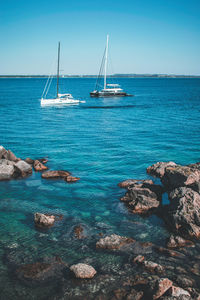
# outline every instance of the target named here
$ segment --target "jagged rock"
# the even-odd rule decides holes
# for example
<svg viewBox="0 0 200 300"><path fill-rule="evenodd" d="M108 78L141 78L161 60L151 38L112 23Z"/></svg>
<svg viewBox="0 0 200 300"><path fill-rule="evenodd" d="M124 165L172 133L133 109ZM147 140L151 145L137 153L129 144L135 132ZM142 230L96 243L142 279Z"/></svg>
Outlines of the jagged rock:
<svg viewBox="0 0 200 300"><path fill-rule="evenodd" d="M175 163L171 161L169 162L158 162L147 168L147 173L153 176L161 178L164 176L166 168L168 167L172 167L176 166L176 163Z"/></svg>
<svg viewBox="0 0 200 300"><path fill-rule="evenodd" d="M182 187L187 186L185 187L190 187L198 190L200 178L200 170L185 166L180 166L178 165L174 167L168 167L165 169L165 173L161 180L163 184L167 189L171 190L175 188Z"/></svg>
<svg viewBox="0 0 200 300"><path fill-rule="evenodd" d="M133 239L121 236L114 234L113 234L109 236L104 237L106 238L101 238L96 244L96 248L111 249L119 249L123 246L127 244L133 243L134 241Z"/></svg>
<svg viewBox="0 0 200 300"><path fill-rule="evenodd" d="M168 291L169 295L173 296L174 297L179 297L183 295L187 296L191 297L190 296L189 292L179 287L173 286L172 284L172 286Z"/></svg>
<svg viewBox="0 0 200 300"><path fill-rule="evenodd" d="M34 221L36 226L42 228L46 227L50 227L53 226L56 218L54 215L48 215L40 213L35 213L34 216Z"/></svg>
<svg viewBox="0 0 200 300"><path fill-rule="evenodd" d="M161 198L162 192L161 193L162 188L160 189L158 185L150 184L145 183L139 186L131 186L129 187L127 192L124 197L121 198L121 201L123 201L133 213L141 214L145 214L149 213L153 211L160 206L161 202Z"/></svg>
<svg viewBox="0 0 200 300"><path fill-rule="evenodd" d="M197 162L197 163L186 165L192 169L196 169L200 170L200 162Z"/></svg>
<svg viewBox="0 0 200 300"><path fill-rule="evenodd" d="M76 278L80 278L84 279L84 278L86 279L93 278L96 273L97 273L95 269L91 266L86 264L81 263L77 263L79 264L73 265L71 266L70 269L74 274Z"/></svg>
<svg viewBox="0 0 200 300"><path fill-rule="evenodd" d="M153 184L153 181L151 180L139 180L133 179L129 179L127 180L126 180L122 182L121 182L117 185L121 188L129 189L127 188L131 186L134 185L141 185L145 183L149 184Z"/></svg>
<svg viewBox="0 0 200 300"><path fill-rule="evenodd" d="M42 178L47 179L52 179L65 178L69 176L70 174L70 172L61 170L56 170L58 171L47 171L42 174Z"/></svg>
<svg viewBox="0 0 200 300"><path fill-rule="evenodd" d="M33 164L33 167L35 171L43 171L48 169L48 167L47 167L38 160L35 160Z"/></svg>
<svg viewBox="0 0 200 300"><path fill-rule="evenodd" d="M188 238L200 238L200 195L196 192L189 188L181 187L174 190L169 194L170 204L165 210L164 218L169 227L174 231L175 231L182 236Z"/></svg>
<svg viewBox="0 0 200 300"><path fill-rule="evenodd" d="M3 146L0 146L0 159L4 158L4 155L6 155L7 151Z"/></svg>
<svg viewBox="0 0 200 300"><path fill-rule="evenodd" d="M20 161L20 159L16 157L14 153L12 151L8 150L7 153L7 158L9 161L13 161L16 162Z"/></svg>
<svg viewBox="0 0 200 300"><path fill-rule="evenodd" d="M151 294L153 299L157 299L161 297L166 291L170 289L173 283L172 281L167 278L161 278L157 279L150 281L149 285L150 293Z"/></svg>
<svg viewBox="0 0 200 300"><path fill-rule="evenodd" d="M67 266L59 257L55 257L57 258L52 259L48 262L37 262L23 265L17 268L16 273L17 277L22 280L28 282L43 282L48 279L55 276L56 277L59 275L61 278L63 269Z"/></svg>
<svg viewBox="0 0 200 300"><path fill-rule="evenodd" d="M192 241L183 239L183 238L177 235L171 235L167 241L167 247L170 248L178 248L183 247L187 246L185 247L190 247L194 245L194 243Z"/></svg>
<svg viewBox="0 0 200 300"><path fill-rule="evenodd" d="M19 171L21 176L23 177L30 176L28 175L32 174L32 168L29 164L22 160L18 161L16 164L15 162L15 166Z"/></svg>
<svg viewBox="0 0 200 300"><path fill-rule="evenodd" d="M80 178L71 176L67 176L65 179L65 181L69 183L78 181L79 179L80 181Z"/></svg>

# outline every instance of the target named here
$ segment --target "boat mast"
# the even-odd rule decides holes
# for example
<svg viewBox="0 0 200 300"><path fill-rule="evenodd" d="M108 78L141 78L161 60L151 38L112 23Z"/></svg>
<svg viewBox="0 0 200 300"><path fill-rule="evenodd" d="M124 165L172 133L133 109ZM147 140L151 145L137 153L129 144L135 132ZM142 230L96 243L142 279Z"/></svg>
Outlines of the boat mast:
<svg viewBox="0 0 200 300"><path fill-rule="evenodd" d="M59 70L60 56L60 41L58 44L58 57L57 72L57 97L58 99L59 87Z"/></svg>
<svg viewBox="0 0 200 300"><path fill-rule="evenodd" d="M108 51L108 45L109 35L107 35L106 51L105 56L105 66L104 81L104 89L106 89L106 79L107 65Z"/></svg>

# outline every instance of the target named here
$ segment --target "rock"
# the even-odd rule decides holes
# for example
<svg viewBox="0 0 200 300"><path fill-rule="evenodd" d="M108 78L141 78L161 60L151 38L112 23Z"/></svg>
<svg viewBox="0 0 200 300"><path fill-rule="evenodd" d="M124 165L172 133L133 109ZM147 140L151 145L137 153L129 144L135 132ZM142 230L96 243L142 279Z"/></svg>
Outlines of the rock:
<svg viewBox="0 0 200 300"><path fill-rule="evenodd" d="M47 167L38 160L35 160L33 164L33 167L35 171L43 171L48 169L48 167Z"/></svg>
<svg viewBox="0 0 200 300"><path fill-rule="evenodd" d="M174 167L168 167L165 169L165 173L161 180L163 184L167 189L171 190L175 188L182 187L187 186L185 187L197 188L200 180L200 170L191 168L186 166L180 166L178 165Z"/></svg>
<svg viewBox="0 0 200 300"><path fill-rule="evenodd" d="M196 192L189 188L181 187L174 190L169 194L170 204L165 210L164 218L166 222L171 229L179 234L184 237L189 238L200 238L200 195Z"/></svg>
<svg viewBox="0 0 200 300"><path fill-rule="evenodd" d="M6 155L7 151L3 146L0 146L0 159L5 158L4 155Z"/></svg>
<svg viewBox="0 0 200 300"><path fill-rule="evenodd" d="M35 213L34 216L34 221L36 226L42 228L46 227L50 227L53 226L56 218L54 215L48 215L40 213Z"/></svg>
<svg viewBox="0 0 200 300"><path fill-rule="evenodd" d="M168 167L172 167L176 166L176 163L175 163L171 161L169 162L158 162L147 168L147 173L153 176L161 178L164 176L166 168Z"/></svg>
<svg viewBox="0 0 200 300"><path fill-rule="evenodd" d="M16 170L13 164L12 164L8 161L4 159L1 159L0 162L0 181L5 180L10 180L13 176L14 178L14 176L16 172Z"/></svg>
<svg viewBox="0 0 200 300"><path fill-rule="evenodd" d="M8 150L7 153L7 158L9 161L13 161L16 162L20 161L20 159L16 157L14 153L12 151Z"/></svg>
<svg viewBox="0 0 200 300"><path fill-rule="evenodd" d="M48 262L37 262L29 264L25 264L17 268L16 273L18 278L24 281L29 282L35 281L38 282L43 282L48 279L52 277L57 277L59 273L59 278L60 276L61 278L63 269L66 268L66 264L58 257L55 258Z"/></svg>
<svg viewBox="0 0 200 300"><path fill-rule="evenodd" d="M42 178L47 179L52 179L65 178L69 176L70 174L70 172L61 170L56 170L58 171L47 171L42 174Z"/></svg>
<svg viewBox="0 0 200 300"><path fill-rule="evenodd" d="M73 265L71 266L70 269L74 274L76 278L87 279L93 278L96 273L97 273L95 269L91 266L86 264L81 263L77 263L79 264Z"/></svg>
<svg viewBox="0 0 200 300"><path fill-rule="evenodd" d="M194 169L200 170L200 162L198 162L196 163L187 165L187 167L191 167L189 168Z"/></svg>
<svg viewBox="0 0 200 300"><path fill-rule="evenodd" d="M48 161L48 159L46 158L40 158L37 160L43 164L46 164Z"/></svg>
<svg viewBox="0 0 200 300"><path fill-rule="evenodd" d="M136 291L135 289L131 289L130 293L128 293L127 297L126 295L126 300L141 300L143 298L143 294L145 294L141 291Z"/></svg>
<svg viewBox="0 0 200 300"><path fill-rule="evenodd" d="M133 262L139 264L141 264L146 269L151 272L162 272L164 271L164 267L159 264L155 263L151 261L147 260L144 259L144 256L140 255L139 255L133 259Z"/></svg>
<svg viewBox="0 0 200 300"><path fill-rule="evenodd" d="M192 241L183 239L183 238L177 235L171 235L167 241L167 247L170 248L175 248L186 247L190 247L194 245L194 243Z"/></svg>
<svg viewBox="0 0 200 300"><path fill-rule="evenodd" d="M29 164L32 164L30 165L34 164L34 160L30 158L26 158L25 161L26 162Z"/></svg>
<svg viewBox="0 0 200 300"><path fill-rule="evenodd" d="M118 186L121 188L129 189L127 188L133 185L136 185L137 183L137 185L146 183L149 184L153 184L153 181L151 180L139 180L133 179L129 179L124 181L119 183Z"/></svg>
<svg viewBox="0 0 200 300"><path fill-rule="evenodd" d="M172 286L168 291L169 295L173 296L174 297L179 297L183 295L189 296L190 298L190 296L189 292L179 287L173 286L172 284Z"/></svg>
<svg viewBox="0 0 200 300"><path fill-rule="evenodd" d="M165 255L172 257L184 257L185 255L177 251L172 250L162 247L155 247L156 251Z"/></svg>
<svg viewBox="0 0 200 300"><path fill-rule="evenodd" d="M125 202L125 203L131 211L131 212L139 214L146 214L150 213L160 206L161 202L161 194L156 194L155 191L155 185L150 185L147 186L149 187L138 187L133 186L129 187L127 192L124 197L121 198L121 201ZM154 191L152 190L152 186L154 186Z"/></svg>
<svg viewBox="0 0 200 300"><path fill-rule="evenodd" d="M69 183L78 181L79 179L80 181L80 178L71 176L67 176L65 179L65 181Z"/></svg>
<svg viewBox="0 0 200 300"><path fill-rule="evenodd" d="M85 237L84 232L84 228L80 225L76 225L78 226L75 226L73 231L74 233L75 238L80 239L86 238Z"/></svg>
<svg viewBox="0 0 200 300"><path fill-rule="evenodd" d="M21 177L25 177L31 174L32 174L32 168L29 164L22 160L18 161L16 164L15 162L15 167L19 170Z"/></svg>
<svg viewBox="0 0 200 300"><path fill-rule="evenodd" d="M161 278L153 280L148 284L150 284L149 288L153 299L157 299L161 297L164 293L172 287L173 282L167 278Z"/></svg>
<svg viewBox="0 0 200 300"><path fill-rule="evenodd" d="M96 244L96 248L109 249L119 249L123 246L127 244L133 243L134 241L133 239L121 236L114 234L113 234L109 236L104 237L106 238L101 238Z"/></svg>

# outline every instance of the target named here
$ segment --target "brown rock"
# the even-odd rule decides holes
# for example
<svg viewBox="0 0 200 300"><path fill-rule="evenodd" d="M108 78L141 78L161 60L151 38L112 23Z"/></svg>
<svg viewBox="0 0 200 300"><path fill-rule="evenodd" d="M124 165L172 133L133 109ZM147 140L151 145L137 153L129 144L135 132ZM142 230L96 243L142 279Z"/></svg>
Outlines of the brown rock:
<svg viewBox="0 0 200 300"><path fill-rule="evenodd" d="M81 263L77 263L79 264L73 265L71 266L70 269L74 274L76 278L80 278L84 279L84 278L86 279L93 278L96 273L97 273L95 269L91 266L86 264Z"/></svg>
<svg viewBox="0 0 200 300"><path fill-rule="evenodd" d="M78 225L74 227L74 235L77 239L81 239L85 238L84 234L84 230L82 226L80 225Z"/></svg>
<svg viewBox="0 0 200 300"><path fill-rule="evenodd" d="M157 163L152 165L147 168L147 173L153 176L161 178L164 176L166 168L168 167L172 167L176 166L176 163L175 163L171 161L169 162L157 162Z"/></svg>
<svg viewBox="0 0 200 300"><path fill-rule="evenodd" d="M164 218L168 226L174 231L186 238L200 238L200 195L196 192L189 188L181 187L174 190L169 194L169 198L171 203L168 206L165 211Z"/></svg>
<svg viewBox="0 0 200 300"><path fill-rule="evenodd" d="M144 259L144 256L140 255L139 255L133 259L133 262L139 264L141 264L146 269L151 272L162 272L164 271L164 267L159 264L155 263L151 261L147 260Z"/></svg>
<svg viewBox="0 0 200 300"><path fill-rule="evenodd" d="M184 257L185 255L177 251L172 250L162 247L157 247L155 248L158 252L171 257Z"/></svg>
<svg viewBox="0 0 200 300"><path fill-rule="evenodd" d="M175 248L186 247L190 247L194 245L194 243L192 241L183 239L183 238L177 235L171 235L167 241L167 247L170 248Z"/></svg>
<svg viewBox="0 0 200 300"><path fill-rule="evenodd" d="M134 263L142 263L144 260L144 256L140 255L136 256L133 260Z"/></svg>
<svg viewBox="0 0 200 300"><path fill-rule="evenodd" d="M25 161L26 163L27 161L27 163L32 165L34 162L34 160L30 158L26 158Z"/></svg>
<svg viewBox="0 0 200 300"><path fill-rule="evenodd" d="M130 179L126 180L122 182L121 182L117 185L121 188L129 189L127 188L133 185L135 186L136 185L141 185L145 183L149 184L153 184L153 181L151 180L139 180L133 179Z"/></svg>
<svg viewBox="0 0 200 300"><path fill-rule="evenodd" d="M35 213L34 216L34 221L36 226L42 228L49 227L53 226L56 218L54 215L48 215L40 213Z"/></svg>
<svg viewBox="0 0 200 300"><path fill-rule="evenodd" d="M70 183L75 182L79 180L80 180L80 178L71 176L67 176L65 179L66 182Z"/></svg>
<svg viewBox="0 0 200 300"><path fill-rule="evenodd" d="M119 249L123 246L127 244L133 243L134 241L133 239L121 236L114 234L110 235L112 236L106 236L105 238L101 238L96 244L96 248L111 249Z"/></svg>
<svg viewBox="0 0 200 300"><path fill-rule="evenodd" d="M152 298L155 299L157 299L161 297L166 291L170 289L173 283L172 281L167 278L160 278L150 282L150 290L152 294Z"/></svg>
<svg viewBox="0 0 200 300"><path fill-rule="evenodd" d="M48 169L48 167L47 167L38 160L35 160L33 164L33 167L35 171L43 171Z"/></svg>
<svg viewBox="0 0 200 300"><path fill-rule="evenodd" d="M179 297L183 295L188 296L190 296L189 292L179 287L173 286L172 284L172 286L168 291L169 295L170 295L174 297Z"/></svg>
<svg viewBox="0 0 200 300"><path fill-rule="evenodd" d="M47 179L52 179L65 178L69 176L70 174L70 172L61 170L56 170L58 171L47 171L42 174L42 178Z"/></svg>

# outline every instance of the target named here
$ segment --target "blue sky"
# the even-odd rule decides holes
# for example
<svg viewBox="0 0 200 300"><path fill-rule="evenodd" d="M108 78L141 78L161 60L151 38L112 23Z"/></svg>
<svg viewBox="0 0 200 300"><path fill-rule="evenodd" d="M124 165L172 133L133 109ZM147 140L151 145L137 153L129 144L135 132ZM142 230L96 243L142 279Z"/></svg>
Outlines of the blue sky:
<svg viewBox="0 0 200 300"><path fill-rule="evenodd" d="M182 74L200 74L200 1L194 0L189 1L181 0L134 0L112 1L78 0L74 1L62 0L53 1L33 0L0 0L0 74L49 74L52 68L52 64L56 59L58 41L61 41L61 69L63 74L98 74L106 40L106 34L110 35L110 51L113 68L108 69L110 73L159 73Z"/></svg>

